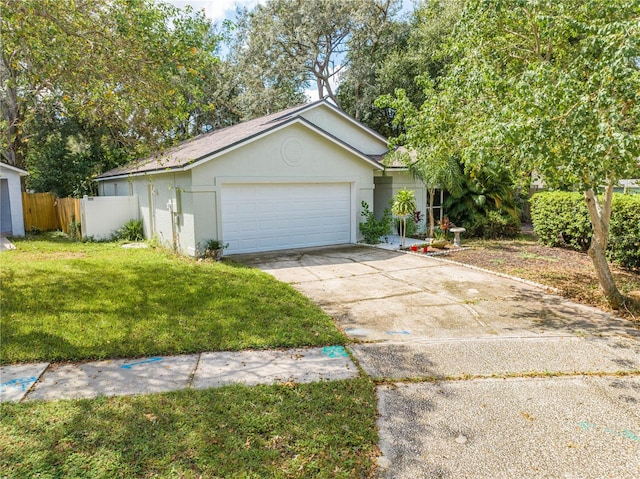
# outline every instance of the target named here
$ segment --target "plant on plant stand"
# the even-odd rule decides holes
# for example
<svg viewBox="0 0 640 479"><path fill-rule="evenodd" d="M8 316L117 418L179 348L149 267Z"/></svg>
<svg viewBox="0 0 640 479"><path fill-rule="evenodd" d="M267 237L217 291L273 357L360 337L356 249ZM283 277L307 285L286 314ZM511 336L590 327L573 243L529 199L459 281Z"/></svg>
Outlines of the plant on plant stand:
<svg viewBox="0 0 640 479"><path fill-rule="evenodd" d="M401 248L405 248L406 227L407 217L413 215L416 209L416 200L414 191L405 188L397 192L395 196L392 199L392 205L391 210L393 214L401 218L403 226L401 233Z"/></svg>

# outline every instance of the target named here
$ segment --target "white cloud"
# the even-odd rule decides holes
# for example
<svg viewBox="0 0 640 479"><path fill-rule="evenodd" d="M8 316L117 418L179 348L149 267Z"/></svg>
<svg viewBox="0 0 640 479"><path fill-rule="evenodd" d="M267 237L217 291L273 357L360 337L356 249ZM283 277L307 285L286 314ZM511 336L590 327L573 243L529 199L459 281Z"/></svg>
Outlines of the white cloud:
<svg viewBox="0 0 640 479"><path fill-rule="evenodd" d="M220 22L226 18L232 20L235 16L236 6L252 8L261 0L171 0L168 2L179 8L183 8L188 5L189 5L196 11L204 10L207 17L216 22Z"/></svg>

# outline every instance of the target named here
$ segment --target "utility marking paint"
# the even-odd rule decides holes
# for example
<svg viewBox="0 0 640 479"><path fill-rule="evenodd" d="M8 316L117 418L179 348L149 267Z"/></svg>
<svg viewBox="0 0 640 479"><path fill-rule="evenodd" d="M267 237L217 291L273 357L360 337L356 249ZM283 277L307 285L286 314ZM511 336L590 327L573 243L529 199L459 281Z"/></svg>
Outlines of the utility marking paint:
<svg viewBox="0 0 640 479"><path fill-rule="evenodd" d="M635 441L640 441L640 436L637 435L630 430L626 429L622 431L618 431L608 428L599 426L596 424L585 421L581 421L579 424L581 428L585 431L592 429L600 429L605 432L615 435L623 437Z"/></svg>
<svg viewBox="0 0 640 479"><path fill-rule="evenodd" d="M347 352L343 346L332 346L328 347L324 347L322 351L322 355L327 356L331 358L348 357L348 353Z"/></svg>
<svg viewBox="0 0 640 479"><path fill-rule="evenodd" d="M0 384L0 392L4 392L6 390L10 388L19 389L24 392L38 379L35 377L24 377L22 378L18 378L7 381Z"/></svg>
<svg viewBox="0 0 640 479"><path fill-rule="evenodd" d="M411 333L411 332L406 330L403 330L399 331L386 331L386 334L391 335L410 335Z"/></svg>
<svg viewBox="0 0 640 479"><path fill-rule="evenodd" d="M132 367L144 364L161 361L164 358L160 357L153 357L155 358L151 358L144 360L132 363L126 364L121 366L121 368L126 369L131 369Z"/></svg>

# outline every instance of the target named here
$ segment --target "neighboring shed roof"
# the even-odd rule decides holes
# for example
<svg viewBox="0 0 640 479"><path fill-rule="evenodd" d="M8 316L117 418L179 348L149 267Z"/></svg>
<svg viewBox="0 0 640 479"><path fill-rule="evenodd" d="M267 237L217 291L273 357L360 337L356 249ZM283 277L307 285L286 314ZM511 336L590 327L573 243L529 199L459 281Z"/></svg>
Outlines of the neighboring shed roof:
<svg viewBox="0 0 640 479"><path fill-rule="evenodd" d="M328 105L339 111L323 99L309 104L300 105L269 115L203 134L148 158L138 160L123 166L113 169L98 176L98 180L128 175L157 172L182 168L215 155L235 146L246 142L262 134L294 121L302 121L317 130L358 154L377 164L379 158L360 152L324 131L316 125L311 124L299 115L304 111L323 103ZM378 134L366 128L380 138L384 138Z"/></svg>
<svg viewBox="0 0 640 479"><path fill-rule="evenodd" d="M3 162L0 162L0 167L17 173L21 176L26 176L30 174L26 171L22 169L8 164Z"/></svg>

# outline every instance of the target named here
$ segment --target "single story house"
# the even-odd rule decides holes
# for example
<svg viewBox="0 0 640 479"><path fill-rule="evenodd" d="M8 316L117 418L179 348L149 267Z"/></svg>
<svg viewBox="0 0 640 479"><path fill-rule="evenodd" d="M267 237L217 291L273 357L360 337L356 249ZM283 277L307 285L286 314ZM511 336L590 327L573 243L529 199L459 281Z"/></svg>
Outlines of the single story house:
<svg viewBox="0 0 640 479"><path fill-rule="evenodd" d="M382 160L388 150L387 139L353 119L327 100L320 100L198 136L160 154L111 170L97 177L99 196L122 196L137 195L146 238L155 237L163 243L187 255L197 256L208 239L216 239L229 245L226 253L231 254L352 243L356 243L361 237L359 230L362 200L380 214L395 192L404 187L416 190L419 210L426 211L426 192L423 184L411 178L405 167L384 168Z"/></svg>
<svg viewBox="0 0 640 479"><path fill-rule="evenodd" d="M0 162L0 233L4 236L25 236L21 181L21 178L29 174L28 172L19 168Z"/></svg>

